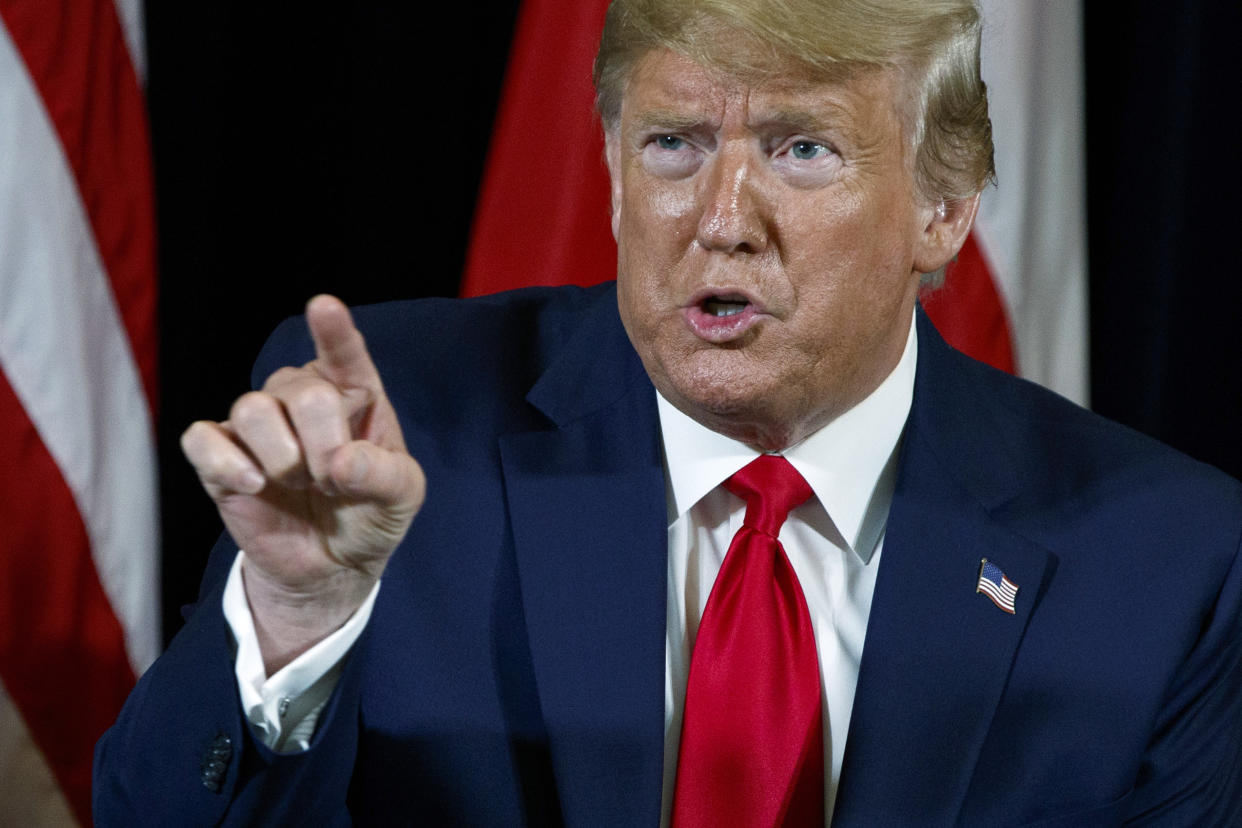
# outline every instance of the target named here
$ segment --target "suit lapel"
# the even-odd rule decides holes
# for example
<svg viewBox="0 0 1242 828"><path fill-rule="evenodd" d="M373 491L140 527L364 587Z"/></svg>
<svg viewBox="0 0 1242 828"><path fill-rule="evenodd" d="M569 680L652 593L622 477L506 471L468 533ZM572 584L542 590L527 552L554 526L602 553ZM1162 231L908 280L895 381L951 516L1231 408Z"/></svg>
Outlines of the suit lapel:
<svg viewBox="0 0 1242 828"><path fill-rule="evenodd" d="M654 392L617 319L614 294L607 295L527 397L554 425L549 429L505 436L501 441L501 456L532 659L563 817L567 823L617 822L622 815L640 825L659 823L662 764L667 531L663 473Z"/></svg>
<svg viewBox="0 0 1242 828"><path fill-rule="evenodd" d="M991 515L1019 492L1021 481L1013 478L1005 444L988 423L993 404L949 365L958 356L950 352L920 312L920 354L913 409L903 437L900 464L869 621L833 825L911 824L928 825L954 824L1023 633L1051 571L1052 558L1045 550L1008 530ZM975 590L982 557L998 565L1018 587L1015 615L1007 614Z"/></svg>
<svg viewBox="0 0 1242 828"><path fill-rule="evenodd" d="M531 653L563 817L567 823L659 823L662 770L667 533L663 475L654 392L618 321L611 292L595 308L526 398L549 418L550 428L502 437L502 462ZM833 825L952 824L956 819L1017 648L1054 563L1049 554L991 517L1021 490L1005 459L1009 449L989 426L993 404L951 364L957 359L919 313L920 356L913 409L903 439L899 472L873 601ZM1019 588L1013 616L975 592L981 557L996 563Z"/></svg>

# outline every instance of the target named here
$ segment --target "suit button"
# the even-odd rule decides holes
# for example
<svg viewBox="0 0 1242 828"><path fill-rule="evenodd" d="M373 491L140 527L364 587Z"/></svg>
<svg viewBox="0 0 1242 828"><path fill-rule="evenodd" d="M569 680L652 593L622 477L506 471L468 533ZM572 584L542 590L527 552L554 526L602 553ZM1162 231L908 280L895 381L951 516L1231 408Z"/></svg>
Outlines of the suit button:
<svg viewBox="0 0 1242 828"><path fill-rule="evenodd" d="M200 764L200 777L204 786L214 793L220 793L232 754L232 741L226 734L219 734L213 740L205 752Z"/></svg>

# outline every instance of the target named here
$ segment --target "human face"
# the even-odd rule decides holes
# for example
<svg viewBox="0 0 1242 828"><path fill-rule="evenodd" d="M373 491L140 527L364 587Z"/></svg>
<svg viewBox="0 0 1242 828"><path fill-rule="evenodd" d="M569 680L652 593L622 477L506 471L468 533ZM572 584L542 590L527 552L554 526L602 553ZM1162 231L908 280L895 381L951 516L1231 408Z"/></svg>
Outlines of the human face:
<svg viewBox="0 0 1242 828"><path fill-rule="evenodd" d="M618 289L621 319L656 388L673 404L708 427L763 450L786 449L865 398L897 364L907 338L921 272L939 267L926 242L937 212L917 196L899 108L900 79L894 71L869 70L832 84L792 75L753 83L708 69L675 52L654 49L636 64L625 91L619 123L605 136L612 184L613 230L619 246Z"/></svg>

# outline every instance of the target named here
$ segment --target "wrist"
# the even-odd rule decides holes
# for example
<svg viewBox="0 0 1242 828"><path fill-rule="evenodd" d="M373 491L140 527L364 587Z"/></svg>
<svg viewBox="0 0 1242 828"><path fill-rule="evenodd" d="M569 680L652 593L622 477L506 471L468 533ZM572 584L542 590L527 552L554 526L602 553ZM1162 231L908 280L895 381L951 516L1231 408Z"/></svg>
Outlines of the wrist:
<svg viewBox="0 0 1242 828"><path fill-rule="evenodd" d="M259 567L249 566L243 558L242 581L267 675L271 675L341 627L366 600L377 580L374 576L354 570L344 569L316 581L292 586L267 577Z"/></svg>

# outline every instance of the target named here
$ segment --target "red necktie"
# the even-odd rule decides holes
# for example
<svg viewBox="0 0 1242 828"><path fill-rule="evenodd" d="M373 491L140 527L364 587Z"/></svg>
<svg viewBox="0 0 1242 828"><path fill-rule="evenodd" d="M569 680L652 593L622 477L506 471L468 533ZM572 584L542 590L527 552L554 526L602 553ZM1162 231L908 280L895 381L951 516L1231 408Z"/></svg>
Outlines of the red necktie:
<svg viewBox="0 0 1242 828"><path fill-rule="evenodd" d="M689 672L674 801L673 824L676 828L703 826L759 827L824 825L822 708L818 662L810 615L799 582L777 537L789 511L812 496L810 486L782 456L762 455L724 482L727 489L747 501L744 524L734 537L706 605L695 642Z"/></svg>

